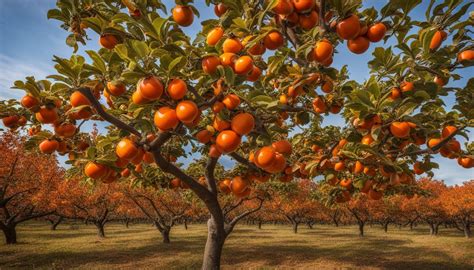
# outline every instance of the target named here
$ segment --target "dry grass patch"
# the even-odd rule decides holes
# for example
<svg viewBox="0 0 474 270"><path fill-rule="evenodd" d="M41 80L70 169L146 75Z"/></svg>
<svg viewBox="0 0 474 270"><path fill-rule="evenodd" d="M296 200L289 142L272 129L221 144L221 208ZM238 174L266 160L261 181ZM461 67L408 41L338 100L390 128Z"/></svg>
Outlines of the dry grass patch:
<svg viewBox="0 0 474 270"><path fill-rule="evenodd" d="M471 269L474 264L474 245L472 239L465 239L460 232L450 229L442 229L438 237L429 236L427 227L419 227L412 231L391 228L387 234L379 227L367 228L365 237L361 238L357 236L357 228L352 226L335 227L331 226L317 226L313 229L301 228L298 234L293 233L290 226L280 226L266 225L260 230L253 226L239 225L226 243L222 261L224 269L246 268L271 269L279 268L320 269L348 268L367 269ZM69 225L61 224L56 231L50 231L46 224L32 223L19 227L18 234L19 244L11 246L0 245L0 269L20 268L57 269L71 268L85 269L196 269L200 267L206 234L206 226L192 223L187 231L181 226L174 228L171 233L171 244L162 244L159 232L149 224L132 225L129 229L120 224L110 224L106 226L106 240L97 238L94 226L79 225L79 229L71 229Z"/></svg>

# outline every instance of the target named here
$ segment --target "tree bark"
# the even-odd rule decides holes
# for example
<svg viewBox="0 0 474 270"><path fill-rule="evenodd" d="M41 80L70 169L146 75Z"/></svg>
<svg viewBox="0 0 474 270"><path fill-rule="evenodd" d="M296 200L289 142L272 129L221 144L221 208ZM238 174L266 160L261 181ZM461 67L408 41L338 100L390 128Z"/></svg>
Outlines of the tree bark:
<svg viewBox="0 0 474 270"><path fill-rule="evenodd" d="M184 222L184 227L186 231L188 228L187 220L185 217Z"/></svg>
<svg viewBox="0 0 474 270"><path fill-rule="evenodd" d="M358 223L359 227L358 225L359 229L359 236L362 237L364 236L364 227L365 223L364 222L360 222Z"/></svg>
<svg viewBox="0 0 474 270"><path fill-rule="evenodd" d="M216 270L220 269L220 262L222 251L226 236L224 232L218 229L213 218L210 218L207 223L208 225L208 235L205 247L203 262L202 266L202 270Z"/></svg>
<svg viewBox="0 0 474 270"><path fill-rule="evenodd" d="M3 234L4 233L6 244L16 244L17 242L16 225L8 225L4 227L2 227Z"/></svg>
<svg viewBox="0 0 474 270"><path fill-rule="evenodd" d="M262 229L262 221L259 221L258 224L258 229Z"/></svg>
<svg viewBox="0 0 474 270"><path fill-rule="evenodd" d="M464 234L466 238L470 238L471 237L471 233L470 222L465 222L463 226Z"/></svg>
<svg viewBox="0 0 474 270"><path fill-rule="evenodd" d="M383 225L384 227L384 232L387 233L388 232L388 228L389 222L385 222Z"/></svg>
<svg viewBox="0 0 474 270"><path fill-rule="evenodd" d="M52 230L56 230L58 225L63 221L63 217L60 217L55 221L50 222L52 223L50 229Z"/></svg>
<svg viewBox="0 0 474 270"><path fill-rule="evenodd" d="M436 236L436 232L434 223L429 223L430 229L430 235L434 236L435 234Z"/></svg>
<svg viewBox="0 0 474 270"><path fill-rule="evenodd" d="M99 238L105 238L105 235L104 224L103 224L100 222L95 222L95 225L97 229L97 233Z"/></svg>
<svg viewBox="0 0 474 270"><path fill-rule="evenodd" d="M163 230L162 229L161 233L163 241L163 243L168 244L170 243L170 239L169 237L170 233L170 229L168 228Z"/></svg>
<svg viewBox="0 0 474 270"><path fill-rule="evenodd" d="M125 221L125 224L126 228L129 228L130 219L127 218Z"/></svg>
<svg viewBox="0 0 474 270"><path fill-rule="evenodd" d="M441 224L442 223L436 223L435 226L435 235L438 235L439 227Z"/></svg>
<svg viewBox="0 0 474 270"><path fill-rule="evenodd" d="M293 222L293 232L296 234L298 231L298 227L299 223L297 222Z"/></svg>

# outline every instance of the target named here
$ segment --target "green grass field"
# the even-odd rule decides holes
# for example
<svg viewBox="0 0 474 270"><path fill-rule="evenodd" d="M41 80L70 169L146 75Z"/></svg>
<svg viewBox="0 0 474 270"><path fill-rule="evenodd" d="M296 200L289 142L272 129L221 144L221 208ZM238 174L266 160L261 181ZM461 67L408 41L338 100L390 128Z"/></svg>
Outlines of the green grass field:
<svg viewBox="0 0 474 270"><path fill-rule="evenodd" d="M418 227L412 231L391 227L388 233L384 233L380 226L366 227L366 237L358 238L356 226L338 227L316 225L313 230L302 227L295 236L290 226L281 226L265 225L259 230L252 226L238 225L224 247L222 263L224 269L273 269L277 268L320 269L474 269L474 240L465 239L461 233L454 230L441 228L439 237L429 236L427 227ZM128 229L122 224L109 224L106 228L107 239L97 238L94 226L79 225L79 229L73 229L67 224L61 224L56 231L51 231L47 224L31 223L18 227L19 244L10 246L0 245L0 269L20 268L25 269L71 269L196 269L200 267L206 234L205 225L191 224L187 231L181 225L172 229L171 236L172 244L162 244L159 232L149 224L131 225Z"/></svg>

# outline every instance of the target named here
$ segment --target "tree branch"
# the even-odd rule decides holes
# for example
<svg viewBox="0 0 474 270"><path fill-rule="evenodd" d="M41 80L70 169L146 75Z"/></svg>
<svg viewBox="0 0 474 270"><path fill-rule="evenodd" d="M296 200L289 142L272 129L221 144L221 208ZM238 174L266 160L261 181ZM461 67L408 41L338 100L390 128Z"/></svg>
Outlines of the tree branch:
<svg viewBox="0 0 474 270"><path fill-rule="evenodd" d="M109 114L103 109L101 104L99 102L94 96L90 88L84 87L82 87L77 89L80 93L84 95L91 103L91 106L96 110L97 114L101 116L104 120L110 123L123 130L129 131L131 133L141 138L141 133L131 126L123 122L117 118Z"/></svg>

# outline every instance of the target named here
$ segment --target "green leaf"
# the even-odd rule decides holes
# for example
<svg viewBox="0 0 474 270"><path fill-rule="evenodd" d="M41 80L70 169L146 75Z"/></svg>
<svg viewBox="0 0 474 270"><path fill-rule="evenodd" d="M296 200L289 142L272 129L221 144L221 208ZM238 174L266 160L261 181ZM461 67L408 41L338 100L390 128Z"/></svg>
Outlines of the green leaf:
<svg viewBox="0 0 474 270"><path fill-rule="evenodd" d="M86 52L93 61L93 65L103 73L106 73L107 69L106 65L104 61L100 55L96 52L91 50L87 50Z"/></svg>

